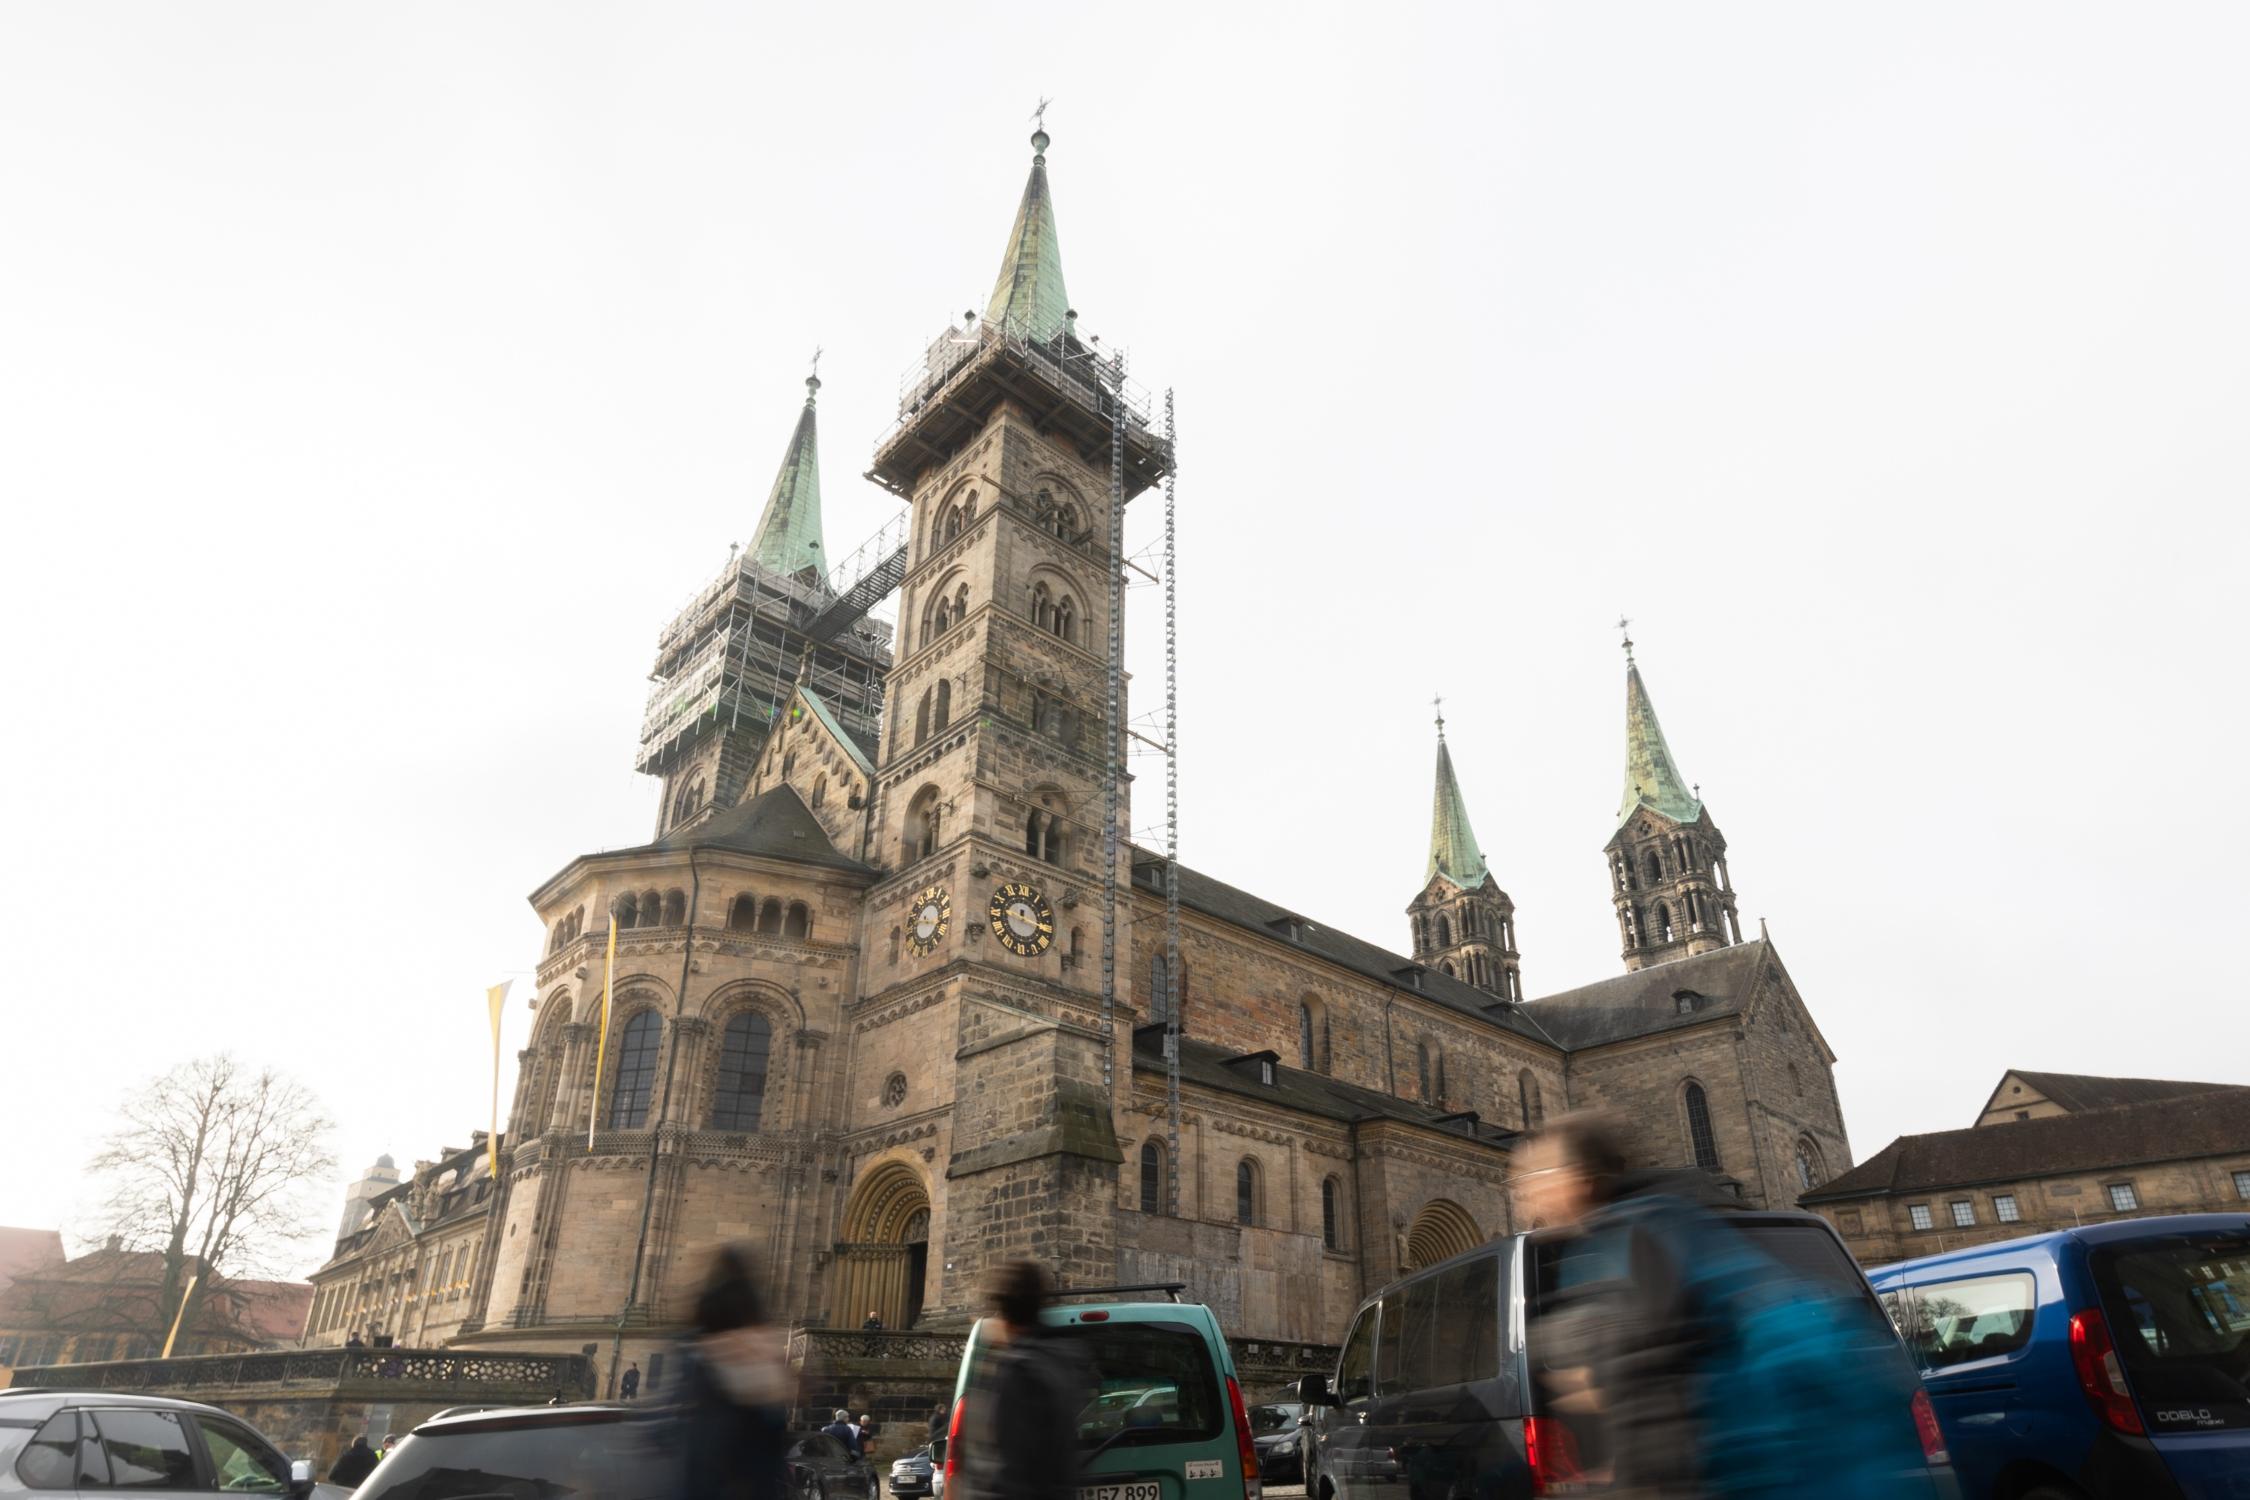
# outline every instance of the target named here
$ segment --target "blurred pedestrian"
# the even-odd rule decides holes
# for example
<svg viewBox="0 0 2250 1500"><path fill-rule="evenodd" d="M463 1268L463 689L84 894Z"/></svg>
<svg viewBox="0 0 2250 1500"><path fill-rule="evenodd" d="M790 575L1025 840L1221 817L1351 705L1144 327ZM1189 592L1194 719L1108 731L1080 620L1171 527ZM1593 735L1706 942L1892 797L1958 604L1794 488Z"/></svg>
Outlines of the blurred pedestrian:
<svg viewBox="0 0 2250 1500"><path fill-rule="evenodd" d="M951 1402L941 1402L933 1407L929 1416L927 1430L929 1440L933 1443L946 1437L949 1429L951 1414Z"/></svg>
<svg viewBox="0 0 2250 1500"><path fill-rule="evenodd" d="M349 1334L344 1347L351 1349L361 1349L367 1347L358 1329L352 1329Z"/></svg>
<svg viewBox="0 0 2250 1500"><path fill-rule="evenodd" d="M378 1464L378 1456L371 1448L367 1437L363 1434L356 1437L350 1447L332 1468L327 1482L335 1485L356 1488Z"/></svg>
<svg viewBox="0 0 2250 1500"><path fill-rule="evenodd" d="M1552 1410L1562 1416L1592 1481L1612 1480L1615 1494L1663 1500L1820 1495L1824 1500L1901 1495L1926 1482L1909 1409L1887 1410L1887 1382L1867 1377L1869 1360L1897 1358L1887 1327L1830 1288L1802 1279L1755 1249L1714 1210L1714 1186L1706 1173L1629 1167L1622 1120L1588 1111L1555 1119L1526 1145L1514 1179L1519 1219L1531 1227L1570 1232L1557 1253L1553 1291L1541 1320L1547 1356L1537 1374Z"/></svg>
<svg viewBox="0 0 2250 1500"><path fill-rule="evenodd" d="M883 1331L884 1325L878 1312L871 1309L862 1325L863 1331Z"/></svg>
<svg viewBox="0 0 2250 1500"><path fill-rule="evenodd" d="M872 1415L868 1413L861 1413L855 1426L859 1451L864 1458L871 1450L871 1446L875 1433L875 1424Z"/></svg>
<svg viewBox="0 0 2250 1500"><path fill-rule="evenodd" d="M961 1489L947 1500L1076 1500L1078 1471L1077 1418L1085 1403L1088 1382L1079 1359L1039 1321L1048 1292L1047 1276L1034 1261L1013 1261L998 1268L987 1286L991 1314L977 1328L979 1352L964 1395L957 1451L948 1451L948 1461L961 1477Z"/></svg>
<svg viewBox="0 0 2250 1500"><path fill-rule="evenodd" d="M622 1376L620 1384L621 1395L624 1400L630 1401L637 1398L641 1381L641 1373L636 1362L631 1362Z"/></svg>
<svg viewBox="0 0 2250 1500"><path fill-rule="evenodd" d="M836 1438L846 1446L855 1458L863 1456L858 1429L853 1423L848 1409L837 1409L832 1412L832 1422L820 1429L822 1434Z"/></svg>
<svg viewBox="0 0 2250 1500"><path fill-rule="evenodd" d="M786 1406L794 1391L782 1333L767 1322L752 1266L745 1252L724 1246L714 1254L692 1314L692 1329L682 1352L683 1374L674 1387L679 1396L678 1429L672 1445L681 1467L676 1500L783 1500Z"/></svg>

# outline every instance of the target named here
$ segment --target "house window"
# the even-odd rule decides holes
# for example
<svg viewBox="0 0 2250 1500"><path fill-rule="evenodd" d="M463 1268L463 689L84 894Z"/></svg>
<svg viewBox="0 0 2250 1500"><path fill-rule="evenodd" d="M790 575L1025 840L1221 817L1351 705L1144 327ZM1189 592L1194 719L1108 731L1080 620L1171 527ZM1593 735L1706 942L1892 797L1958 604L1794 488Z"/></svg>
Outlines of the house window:
<svg viewBox="0 0 2250 1500"><path fill-rule="evenodd" d="M608 1115L608 1129L637 1130L645 1125L657 1065L658 1043L661 1024L654 1011L643 1011L635 1015L623 1028Z"/></svg>
<svg viewBox="0 0 2250 1500"><path fill-rule="evenodd" d="M2232 1182L2239 1198L2250 1201L2250 1170L2239 1170L2232 1173Z"/></svg>
<svg viewBox="0 0 2250 1500"><path fill-rule="evenodd" d="M1909 1205L1909 1215L1911 1227L1918 1231L1927 1231L1935 1226L1930 1206L1926 1204Z"/></svg>
<svg viewBox="0 0 2250 1500"><path fill-rule="evenodd" d="M1257 1168L1249 1158L1238 1162L1236 1177L1236 1195L1237 1223L1243 1226L1254 1226L1257 1221Z"/></svg>
<svg viewBox="0 0 2250 1500"><path fill-rule="evenodd" d="M1951 1201L1949 1205L1952 1223L1956 1227L1973 1227L1976 1222L1973 1201L1966 1199Z"/></svg>
<svg viewBox="0 0 2250 1500"><path fill-rule="evenodd" d="M1340 1235L1337 1180L1331 1177L1324 1180L1322 1186L1322 1231L1324 1248L1332 1252L1340 1249Z"/></svg>
<svg viewBox="0 0 2250 1500"><path fill-rule="evenodd" d="M1700 1084L1689 1080L1683 1091L1693 1160L1696 1166L1709 1170L1718 1170L1721 1165L1711 1121L1706 1094Z"/></svg>
<svg viewBox="0 0 2250 1500"><path fill-rule="evenodd" d="M1992 1203L1996 1221L2003 1223L2014 1223L2020 1221L2020 1213L2016 1197L2012 1194L1997 1194L1993 1196Z"/></svg>
<svg viewBox="0 0 2250 1500"><path fill-rule="evenodd" d="M1146 1215L1160 1213L1164 1197L1163 1185L1164 1169L1163 1149L1154 1139L1143 1143L1139 1156L1139 1210Z"/></svg>
<svg viewBox="0 0 2250 1500"><path fill-rule="evenodd" d="M754 1012L740 1012L730 1019L724 1030L711 1125L714 1130L749 1132L759 1129L771 1041L771 1025L765 1016Z"/></svg>
<svg viewBox="0 0 2250 1500"><path fill-rule="evenodd" d="M2137 1210L2140 1206L2134 1185L2129 1182L2108 1184L2107 1192L2110 1205L2113 1211L2126 1212Z"/></svg>

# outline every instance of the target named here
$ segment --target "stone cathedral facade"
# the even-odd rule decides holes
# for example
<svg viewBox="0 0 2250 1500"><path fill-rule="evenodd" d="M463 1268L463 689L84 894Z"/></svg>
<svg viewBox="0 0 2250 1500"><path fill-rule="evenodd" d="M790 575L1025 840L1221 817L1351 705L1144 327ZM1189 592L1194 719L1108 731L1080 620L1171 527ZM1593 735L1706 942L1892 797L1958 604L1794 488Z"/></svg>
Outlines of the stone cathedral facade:
<svg viewBox="0 0 2250 1500"><path fill-rule="evenodd" d="M1077 1285L1183 1280L1240 1338L1319 1343L1338 1340L1359 1297L1401 1273L1511 1229L1510 1143L1551 1110L1606 1104L1643 1123L1642 1158L1719 1172L1752 1204L1779 1205L1851 1162L1824 1041L1772 943L1739 932L1723 837L1667 748L1638 666L1627 662L1626 791L1613 823L1589 819L1587 900L1601 856L1620 927L1622 972L1546 998L1525 998L1514 903L1478 844L1440 721L1429 863L1394 952L1192 870L1181 870L1181 963L1167 972L1162 858L1116 843L1115 1007L1102 1005L1104 805L1129 829L1129 786L1105 787L1113 405L1098 347L1080 339L1064 282L1042 133L989 308L939 339L870 470L911 509L895 636L854 648L884 673L875 729L822 696L809 665L765 722L732 717L663 759L653 838L570 861L531 895L549 932L496 1183L482 1151L449 1154L380 1199L319 1275L308 1343L388 1325L426 1342L572 1350L626 1328L625 1354L645 1361L676 1323L712 1246L750 1245L791 1321L848 1328L960 1326L994 1262L1031 1254ZM811 587L824 570L810 396L751 551L751 564ZM1127 500L1162 482L1170 454L1142 414L1127 410L1120 473ZM620 924L608 1036L595 1035L610 915ZM1176 1020L1181 1097L1176 1142L1169 1118L1165 1037ZM1223 850L1228 830L1203 828L1197 845Z"/></svg>

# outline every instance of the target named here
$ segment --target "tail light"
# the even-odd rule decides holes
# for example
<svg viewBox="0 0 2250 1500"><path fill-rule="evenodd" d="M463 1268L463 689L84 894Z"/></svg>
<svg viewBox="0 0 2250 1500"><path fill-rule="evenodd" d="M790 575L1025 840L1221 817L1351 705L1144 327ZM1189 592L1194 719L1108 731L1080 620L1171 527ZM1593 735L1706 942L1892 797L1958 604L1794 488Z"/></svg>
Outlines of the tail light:
<svg viewBox="0 0 2250 1500"><path fill-rule="evenodd" d="M1575 1436L1564 1422L1554 1416L1533 1416L1523 1420L1523 1436L1526 1462L1532 1474L1532 1494L1539 1496L1564 1495L1587 1492L1588 1484Z"/></svg>
<svg viewBox="0 0 2250 1500"><path fill-rule="evenodd" d="M2120 1433L2143 1434L2145 1427L2129 1390L2117 1349L2100 1311L2091 1309L2072 1314L2069 1327L2070 1350L2077 1378L2089 1402L2109 1426Z"/></svg>
<svg viewBox="0 0 2250 1500"><path fill-rule="evenodd" d="M1243 1479L1245 1500L1259 1500L1262 1493L1257 1455L1240 1389L1235 1377L1229 1375L1226 1380L1227 1393L1238 1443L1238 1450Z"/></svg>
<svg viewBox="0 0 2250 1500"><path fill-rule="evenodd" d="M944 1477L948 1491L958 1494L955 1484L959 1474L958 1462L965 1398L956 1398L948 1424L946 1453L944 1463Z"/></svg>
<svg viewBox="0 0 2250 1500"><path fill-rule="evenodd" d="M1926 1390L1917 1386L1910 1404L1913 1421L1927 1463L1933 1466L1950 1465L1950 1457L1943 1433Z"/></svg>

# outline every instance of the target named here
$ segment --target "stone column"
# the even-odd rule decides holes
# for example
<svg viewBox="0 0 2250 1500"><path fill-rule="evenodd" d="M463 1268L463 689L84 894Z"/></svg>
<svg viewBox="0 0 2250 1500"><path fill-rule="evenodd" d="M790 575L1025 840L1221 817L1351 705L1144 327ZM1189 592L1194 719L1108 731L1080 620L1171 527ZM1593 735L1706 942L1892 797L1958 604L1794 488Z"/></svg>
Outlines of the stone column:
<svg viewBox="0 0 2250 1500"><path fill-rule="evenodd" d="M574 1022L564 1025L560 1080L554 1092L554 1105L543 1127L550 1132L561 1130L565 1135L582 1134L586 1130L589 1099L587 1080L592 1067L594 1039L597 1028L593 1022Z"/></svg>

